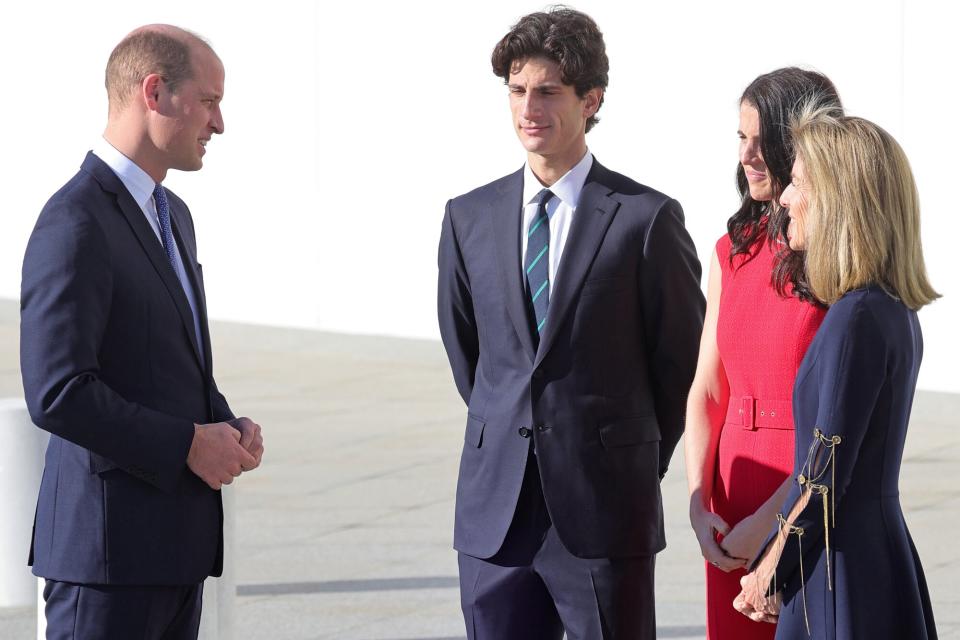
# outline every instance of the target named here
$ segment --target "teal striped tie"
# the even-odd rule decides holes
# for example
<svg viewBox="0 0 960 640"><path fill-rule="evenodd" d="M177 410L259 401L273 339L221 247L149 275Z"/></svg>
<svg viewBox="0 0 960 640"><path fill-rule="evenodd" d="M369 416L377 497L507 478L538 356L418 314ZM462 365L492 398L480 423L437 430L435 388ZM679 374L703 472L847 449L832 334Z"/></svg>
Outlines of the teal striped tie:
<svg viewBox="0 0 960 640"><path fill-rule="evenodd" d="M534 320L534 337L538 345L540 336L545 326L549 304L549 259L550 229L547 205L553 195L549 189L543 189L538 195L538 209L527 231L527 242L525 266L525 277L532 307Z"/></svg>

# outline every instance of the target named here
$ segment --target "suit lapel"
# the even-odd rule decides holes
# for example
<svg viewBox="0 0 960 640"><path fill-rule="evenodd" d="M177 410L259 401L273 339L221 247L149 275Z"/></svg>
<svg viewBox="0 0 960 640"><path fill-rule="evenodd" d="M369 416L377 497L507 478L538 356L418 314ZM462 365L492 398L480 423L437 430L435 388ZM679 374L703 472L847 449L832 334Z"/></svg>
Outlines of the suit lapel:
<svg viewBox="0 0 960 640"><path fill-rule="evenodd" d="M93 176L106 191L115 194L119 208L171 297L177 309L188 336L199 366L201 364L199 347L196 343L193 315L182 286L167 257L161 244L141 209L119 179L107 165L93 154L89 152L83 163L82 168Z"/></svg>
<svg viewBox="0 0 960 640"><path fill-rule="evenodd" d="M500 273L508 312L517 334L529 358L533 363L535 351L526 304L526 295L523 283L520 250L520 241L522 214L523 169L507 177L499 186L495 198L489 203L498 268Z"/></svg>
<svg viewBox="0 0 960 640"><path fill-rule="evenodd" d="M198 322L201 333L199 337L202 342L203 359L208 371L211 360L211 350L208 332L207 315L205 304L205 292L197 258L193 250L195 243L187 243L180 231L182 219L179 210L171 206L171 214L172 230L179 248L187 275L190 280L194 295L198 316ZM191 335L196 334L191 325Z"/></svg>
<svg viewBox="0 0 960 640"><path fill-rule="evenodd" d="M606 170L595 160L584 185L565 246L552 292L546 322L534 363L535 367L539 365L552 346L557 333L577 296L597 252L619 206L617 201L609 197L610 189L606 187L604 177Z"/></svg>

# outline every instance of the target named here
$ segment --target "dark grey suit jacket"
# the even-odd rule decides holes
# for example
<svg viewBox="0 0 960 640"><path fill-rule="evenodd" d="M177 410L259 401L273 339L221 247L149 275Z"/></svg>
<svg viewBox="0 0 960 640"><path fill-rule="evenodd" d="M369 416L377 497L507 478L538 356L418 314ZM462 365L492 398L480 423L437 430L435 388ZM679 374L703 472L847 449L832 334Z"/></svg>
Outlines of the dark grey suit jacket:
<svg viewBox="0 0 960 640"><path fill-rule="evenodd" d="M701 269L678 202L610 170L594 161L581 195L552 292L548 317L539 347L535 352L522 277L520 246L523 175L522 170L447 202L439 249L439 326L458 390L469 408L457 490L454 547L470 555L486 559L499 551L514 514L529 450L528 429L532 430L545 501L559 537L571 554L587 558L650 555L665 547L659 483L684 427L685 400L694 374L705 305L699 286Z"/></svg>
<svg viewBox="0 0 960 640"><path fill-rule="evenodd" d="M202 335L197 339L191 309L178 279L143 212L111 169L93 154L88 154L79 172L47 202L31 235L24 258L21 303L21 366L27 405L33 421L51 434L39 496L30 561L37 576L73 583L124 585L187 585L222 572L221 498L185 466L196 424L226 420L234 417L212 378L203 284L189 209L174 193L167 191L174 234L196 295Z"/></svg>

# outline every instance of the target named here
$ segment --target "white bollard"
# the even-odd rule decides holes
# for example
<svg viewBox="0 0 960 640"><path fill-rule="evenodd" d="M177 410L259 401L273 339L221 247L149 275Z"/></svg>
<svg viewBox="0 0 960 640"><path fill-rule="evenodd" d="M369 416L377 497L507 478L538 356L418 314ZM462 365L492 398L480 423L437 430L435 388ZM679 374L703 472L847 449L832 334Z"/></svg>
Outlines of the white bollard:
<svg viewBox="0 0 960 640"><path fill-rule="evenodd" d="M17 398L0 398L0 431L4 444L0 449L0 607L25 607L33 604L36 596L36 582L27 563L36 506L48 434L32 424L24 400Z"/></svg>
<svg viewBox="0 0 960 640"><path fill-rule="evenodd" d="M235 555L234 545L235 535L235 499L233 486L224 486L221 490L224 514L223 527L224 544L223 575L218 578L208 578L204 585L202 609L199 640L234 640L234 621L236 593L235 565L234 561Z"/></svg>
<svg viewBox="0 0 960 640"><path fill-rule="evenodd" d="M45 578L37 578L37 640L45 640L46 635L45 602L43 597L43 593L45 586Z"/></svg>

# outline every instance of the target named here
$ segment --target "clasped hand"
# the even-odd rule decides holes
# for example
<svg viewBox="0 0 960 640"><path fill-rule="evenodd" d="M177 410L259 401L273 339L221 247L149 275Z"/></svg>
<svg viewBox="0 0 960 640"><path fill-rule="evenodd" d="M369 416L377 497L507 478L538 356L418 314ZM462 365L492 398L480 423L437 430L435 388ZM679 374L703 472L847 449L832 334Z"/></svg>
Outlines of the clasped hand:
<svg viewBox="0 0 960 640"><path fill-rule="evenodd" d="M782 596L779 591L768 597L765 590L769 584L769 577L765 576L762 571L755 571L741 577L741 591L732 602L735 609L752 620L760 622L777 623L782 602Z"/></svg>
<svg viewBox="0 0 960 640"><path fill-rule="evenodd" d="M757 556L768 533L770 527L763 518L755 514L745 517L732 528L717 514L698 504L693 504L690 515L691 523L698 539L704 558L716 567L726 572L749 566L751 560ZM717 533L723 536L722 541L717 541Z"/></svg>
<svg viewBox="0 0 960 640"><path fill-rule="evenodd" d="M747 560L742 558L732 557L717 541L717 534L725 535L731 532L727 523L718 515L694 501L691 505L690 520L700 546L703 557L715 567L726 572L746 566Z"/></svg>
<svg viewBox="0 0 960 640"><path fill-rule="evenodd" d="M187 459L188 468L214 490L219 490L225 484L229 484L242 473L258 468L264 451L260 425L246 417L242 417L225 422L196 425L194 436Z"/></svg>

